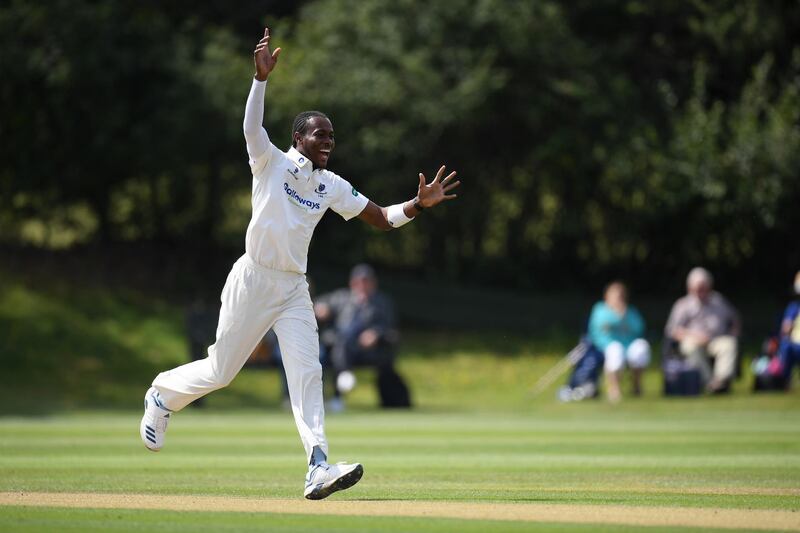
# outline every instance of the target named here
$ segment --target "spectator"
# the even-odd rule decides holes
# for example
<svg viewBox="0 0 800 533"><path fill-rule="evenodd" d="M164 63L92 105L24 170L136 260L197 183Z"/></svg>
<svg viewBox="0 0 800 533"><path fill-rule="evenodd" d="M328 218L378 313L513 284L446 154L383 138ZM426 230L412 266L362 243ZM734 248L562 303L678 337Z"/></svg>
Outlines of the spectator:
<svg viewBox="0 0 800 533"><path fill-rule="evenodd" d="M789 303L784 313L781 324L780 335L779 355L783 370L786 387L789 388L791 383L791 373L795 363L800 363L800 271L798 271L795 277L794 284L794 292L797 297L793 301Z"/></svg>
<svg viewBox="0 0 800 533"><path fill-rule="evenodd" d="M356 366L366 365L375 367L378 372L379 390L383 404L387 405L386 391L381 389L382 380L397 379L393 366L398 335L396 330L393 306L389 298L377 290L377 280L374 270L369 265L359 264L351 271L349 287L319 297L313 307L322 331L321 339L330 364L334 371L336 396L329 406L333 410L342 409L341 395L350 392L355 385L355 378L351 370Z"/></svg>
<svg viewBox="0 0 800 533"><path fill-rule="evenodd" d="M604 367L606 378L608 399L616 404L621 398L620 378L626 363L631 369L634 395L641 395L641 374L650 361L650 345L642 336L644 332L645 324L640 314L636 308L628 304L626 287L622 282L614 281L607 286L604 293L604 300L595 304L592 310L589 323L589 337L592 344L604 354Z"/></svg>
<svg viewBox="0 0 800 533"><path fill-rule="evenodd" d="M709 392L718 393L728 391L734 375L740 330L740 321L737 311L722 295L713 290L713 278L706 269L698 267L691 270L687 278L687 295L679 299L673 306L665 328L666 336L678 343L679 351L691 365L698 369ZM714 358L713 374L707 358Z"/></svg>

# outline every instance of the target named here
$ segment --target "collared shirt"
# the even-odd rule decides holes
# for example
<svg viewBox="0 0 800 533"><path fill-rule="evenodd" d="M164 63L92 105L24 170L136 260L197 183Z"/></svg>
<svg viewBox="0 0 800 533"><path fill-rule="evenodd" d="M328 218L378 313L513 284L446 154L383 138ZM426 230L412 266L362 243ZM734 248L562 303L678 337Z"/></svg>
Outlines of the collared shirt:
<svg viewBox="0 0 800 533"><path fill-rule="evenodd" d="M688 295L677 300L672 309L665 330L666 335L672 337L675 328L684 328L690 331L702 333L712 338L724 335L730 335L738 318L737 312L729 302L718 292L712 292L707 302L703 303L700 299L693 295Z"/></svg>
<svg viewBox="0 0 800 533"><path fill-rule="evenodd" d="M293 147L287 152L283 152L270 142L267 150L256 158L249 161L253 177L252 194L252 217L246 233L246 253L256 262L270 269L301 273L306 273L308 250L314 229L327 209L331 208L347 221L361 213L369 201L346 180L334 173L324 169L312 169L314 164Z"/></svg>

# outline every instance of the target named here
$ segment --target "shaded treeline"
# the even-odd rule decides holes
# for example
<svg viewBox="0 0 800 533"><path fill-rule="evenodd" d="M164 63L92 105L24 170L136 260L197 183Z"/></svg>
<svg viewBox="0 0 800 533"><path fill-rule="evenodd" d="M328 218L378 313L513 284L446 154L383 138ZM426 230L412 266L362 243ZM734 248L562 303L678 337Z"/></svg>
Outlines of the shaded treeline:
<svg viewBox="0 0 800 533"><path fill-rule="evenodd" d="M323 109L332 117L339 142L330 167L384 206L414 195L417 171L431 173L443 162L459 170L464 181L459 200L390 235L377 234L364 225L326 216L313 242L311 262L340 267L365 259L397 272L464 283L528 288L597 283L619 275L649 289L671 288L692 264L705 263L729 284L786 286L789 274L800 265L800 125L800 5L793 1L553 1L453 0L449 2L324 0L312 2L100 2L56 0L44 3L13 0L0 7L0 236L4 244L50 247L136 243L240 250L249 213L249 176L241 130L243 108L252 73L251 49L267 21L284 52L268 88L266 125L275 144L287 148L292 116L304 109Z"/></svg>

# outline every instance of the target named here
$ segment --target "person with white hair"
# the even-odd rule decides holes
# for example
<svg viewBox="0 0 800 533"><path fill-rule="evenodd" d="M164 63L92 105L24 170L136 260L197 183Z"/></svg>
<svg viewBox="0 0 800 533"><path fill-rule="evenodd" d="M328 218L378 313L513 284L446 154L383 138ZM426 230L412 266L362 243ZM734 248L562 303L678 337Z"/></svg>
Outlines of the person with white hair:
<svg viewBox="0 0 800 533"><path fill-rule="evenodd" d="M665 335L678 343L680 352L690 364L699 370L709 392L716 393L728 391L734 375L738 348L738 338L741 327L738 312L721 294L713 290L713 277L709 271L701 267L693 268L687 277L687 295L679 299L673 306L665 328ZM713 372L709 363L709 357L714 360Z"/></svg>

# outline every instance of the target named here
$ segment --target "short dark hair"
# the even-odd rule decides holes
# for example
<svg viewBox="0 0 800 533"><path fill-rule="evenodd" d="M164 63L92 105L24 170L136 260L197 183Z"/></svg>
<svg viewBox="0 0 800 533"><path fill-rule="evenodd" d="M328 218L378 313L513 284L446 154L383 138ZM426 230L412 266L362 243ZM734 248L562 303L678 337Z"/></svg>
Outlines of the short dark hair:
<svg viewBox="0 0 800 533"><path fill-rule="evenodd" d="M300 112L294 119L292 130L292 146L295 147L296 145L294 138L295 133L305 134L308 122L312 117L319 117L330 120L324 113L314 110Z"/></svg>

